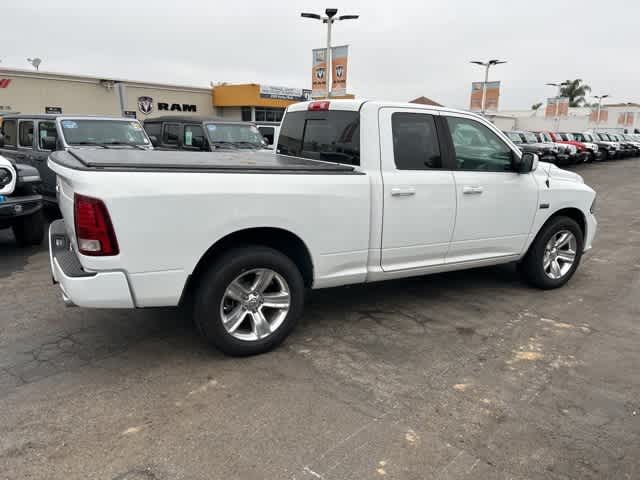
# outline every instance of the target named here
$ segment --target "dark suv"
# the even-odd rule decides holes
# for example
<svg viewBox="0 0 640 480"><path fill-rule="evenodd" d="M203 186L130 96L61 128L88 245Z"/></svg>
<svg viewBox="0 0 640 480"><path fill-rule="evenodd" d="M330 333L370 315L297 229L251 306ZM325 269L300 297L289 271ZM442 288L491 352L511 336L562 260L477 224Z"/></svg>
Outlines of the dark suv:
<svg viewBox="0 0 640 480"><path fill-rule="evenodd" d="M31 115L4 115L0 135L0 154L16 163L29 165L37 169L42 180L38 189L47 205L57 206L56 189L56 174L47 167L47 159L52 151L74 148L95 149L151 149L151 143L139 122L129 118L63 115L59 114L39 114Z"/></svg>
<svg viewBox="0 0 640 480"><path fill-rule="evenodd" d="M189 116L166 116L149 119L144 121L144 127L155 149L166 150L211 151L219 149L249 149L258 150L266 147L267 143L254 123Z"/></svg>
<svg viewBox="0 0 640 480"><path fill-rule="evenodd" d="M42 214L42 197L36 193L35 188L40 182L40 178L36 169L26 165L17 164L4 157L0 156L0 229L11 228L18 244L22 246L37 245L41 244L44 236L44 218Z"/></svg>

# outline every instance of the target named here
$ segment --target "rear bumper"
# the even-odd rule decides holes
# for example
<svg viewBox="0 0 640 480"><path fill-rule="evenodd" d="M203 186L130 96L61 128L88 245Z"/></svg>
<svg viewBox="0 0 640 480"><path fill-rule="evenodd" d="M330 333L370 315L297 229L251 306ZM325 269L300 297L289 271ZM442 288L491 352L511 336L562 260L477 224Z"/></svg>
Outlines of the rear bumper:
<svg viewBox="0 0 640 480"><path fill-rule="evenodd" d="M134 308L134 302L125 272L117 271L92 272L84 270L74 250L66 232L64 220L56 220L50 225L49 234L49 249L51 269L53 281L61 287L63 299L67 305L74 305L91 308Z"/></svg>

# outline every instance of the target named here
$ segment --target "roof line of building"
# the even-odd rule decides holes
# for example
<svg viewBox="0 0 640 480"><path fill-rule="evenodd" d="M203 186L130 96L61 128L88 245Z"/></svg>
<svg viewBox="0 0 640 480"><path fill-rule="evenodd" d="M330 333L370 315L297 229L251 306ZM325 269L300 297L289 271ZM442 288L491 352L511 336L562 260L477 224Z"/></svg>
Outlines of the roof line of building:
<svg viewBox="0 0 640 480"><path fill-rule="evenodd" d="M73 74L58 72L11 68L0 68L0 75L4 74L9 75L24 77L60 80L75 81L85 83L98 83L102 81L127 84L127 85L148 87L153 88L170 88L184 90L203 91L210 92L212 87L204 87L161 83L100 76L85 75Z"/></svg>

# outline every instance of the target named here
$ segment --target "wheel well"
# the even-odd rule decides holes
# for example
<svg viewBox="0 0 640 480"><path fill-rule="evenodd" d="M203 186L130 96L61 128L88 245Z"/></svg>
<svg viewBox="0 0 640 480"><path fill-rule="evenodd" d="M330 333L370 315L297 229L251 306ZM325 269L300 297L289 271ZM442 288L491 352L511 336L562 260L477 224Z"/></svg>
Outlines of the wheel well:
<svg viewBox="0 0 640 480"><path fill-rule="evenodd" d="M552 219L557 217L562 216L568 217L576 221L580 227L584 238L586 237L586 220L584 214L579 209L575 208L564 208L554 213L545 223L549 222Z"/></svg>
<svg viewBox="0 0 640 480"><path fill-rule="evenodd" d="M199 278L204 272L208 266L229 249L245 245L258 245L267 246L279 251L288 257L296 264L302 275L305 287L310 288L313 282L313 265L310 253L303 241L296 235L284 229L265 227L260 227L242 230L232 233L219 240L209 248L199 261L194 270L188 279L183 292L181 303L198 283Z"/></svg>

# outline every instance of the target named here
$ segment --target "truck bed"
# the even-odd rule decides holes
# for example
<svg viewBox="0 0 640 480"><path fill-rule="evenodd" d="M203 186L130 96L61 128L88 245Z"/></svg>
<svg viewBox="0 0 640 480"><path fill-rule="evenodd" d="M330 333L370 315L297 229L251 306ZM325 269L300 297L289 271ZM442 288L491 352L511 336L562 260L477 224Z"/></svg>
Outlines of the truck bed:
<svg viewBox="0 0 640 480"><path fill-rule="evenodd" d="M154 171L159 172L201 172L292 174L360 174L352 166L337 164L329 162L275 154L267 151L255 151L247 150L211 152L159 151L148 151L114 148L110 149L77 149L55 152L50 156L50 160L62 166L77 170L88 170L128 172Z"/></svg>

